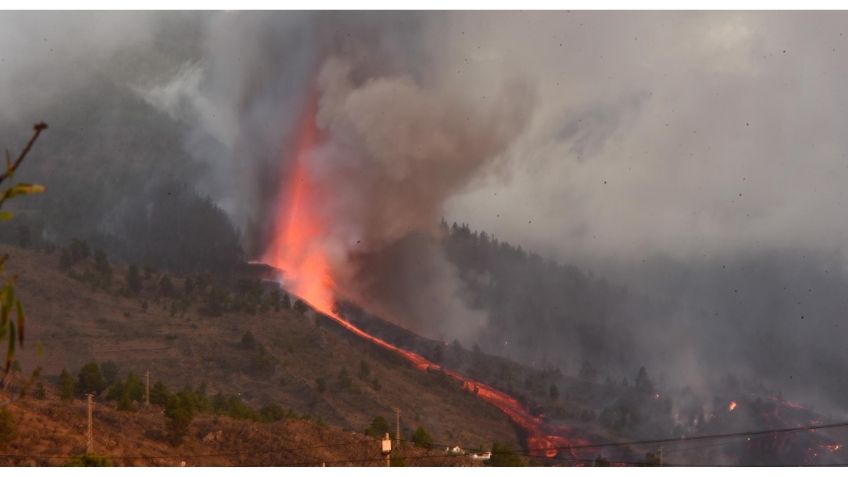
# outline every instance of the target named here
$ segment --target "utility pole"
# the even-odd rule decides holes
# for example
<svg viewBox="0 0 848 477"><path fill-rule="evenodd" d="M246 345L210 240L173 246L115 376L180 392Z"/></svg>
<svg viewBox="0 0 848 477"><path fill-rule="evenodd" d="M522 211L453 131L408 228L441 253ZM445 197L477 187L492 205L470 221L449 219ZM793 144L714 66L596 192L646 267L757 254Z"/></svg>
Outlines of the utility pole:
<svg viewBox="0 0 848 477"><path fill-rule="evenodd" d="M400 425L399 421L400 415L400 411L398 407L396 407L396 447L399 451L400 447Z"/></svg>
<svg viewBox="0 0 848 477"><path fill-rule="evenodd" d="M661 444L659 447L659 466L663 466L663 447Z"/></svg>
<svg viewBox="0 0 848 477"><path fill-rule="evenodd" d="M88 420L87 429L87 442L86 453L93 453L94 450L93 445L93 411L92 413L93 405L93 396L90 392L87 396L87 416Z"/></svg>
<svg viewBox="0 0 848 477"><path fill-rule="evenodd" d="M148 369L145 374L146 387L145 404L145 405L149 407L150 403L150 373Z"/></svg>

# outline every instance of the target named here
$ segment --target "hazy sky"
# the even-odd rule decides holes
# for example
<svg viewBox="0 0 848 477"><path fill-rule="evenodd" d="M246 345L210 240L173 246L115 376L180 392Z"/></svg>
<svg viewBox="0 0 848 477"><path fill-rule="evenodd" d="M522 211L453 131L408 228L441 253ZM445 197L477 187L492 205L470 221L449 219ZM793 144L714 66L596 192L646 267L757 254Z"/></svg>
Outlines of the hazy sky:
<svg viewBox="0 0 848 477"><path fill-rule="evenodd" d="M284 101L250 100L250 88L271 90L252 73L286 79L292 98L303 95L302 70L326 52L344 54L354 62L382 65L375 76L410 79L425 94L457 99L482 108L498 100L506 84L522 85L531 116L513 135L508 149L475 172L473 180L452 191L445 215L563 259L637 260L659 253L682 257L722 254L751 249L825 249L842 252L848 218L844 212L848 174L846 92L842 84L848 69L845 12L798 13L726 12L699 13L533 12L529 13L370 14L357 15L259 14L34 14L4 13L0 18L0 112L6 120L69 93L89 76L107 71L130 87L156 91L165 106L188 104L202 126L191 142L222 170L231 171L245 116L284 118L280 113L255 112L261 102L268 109L286 109ZM160 45L165 33L197 47L185 49L185 59ZM238 215L238 193L220 186L222 204ZM197 146L205 132L219 144ZM358 49L342 40L352 33L360 42Z"/></svg>
<svg viewBox="0 0 848 477"><path fill-rule="evenodd" d="M848 38L843 13L778 13L613 13L537 14L463 18L444 41L458 46L450 50L469 59L469 69L485 75L505 66L538 86L539 99L533 123L506 158L505 177L491 178L449 204L450 216L563 257L638 260L654 254L669 254L675 257L714 256L742 250L784 249L844 250L848 217L843 213L848 195L848 138L845 134L847 101L843 80L848 69Z"/></svg>
<svg viewBox="0 0 848 477"><path fill-rule="evenodd" d="M200 165L195 186L222 206L241 228L254 252L261 247L295 127L309 98L317 97L319 122L328 139L309 161L315 172L335 185L323 211L334 219L327 245L345 261L349 252L374 252L407 233L432 231L442 215L561 261L586 265L672 301L663 335L677 342L684 375L694 375L706 356L716 360L740 357L761 375L771 367L777 380L792 363L772 364L784 357L805 357L811 349L829 353L796 365L814 383L821 362L842 366L844 341L837 332L848 253L848 91L848 12L783 13L745 12L316 13L4 13L0 14L0 118L4 125L50 120L50 110L104 77L185 124L185 148ZM487 321L464 303L454 268L432 250L433 287L422 286L412 303L435 303L440 326L471 335ZM669 362L650 329L643 338L660 362ZM751 347L766 328L777 330L771 344ZM826 321L799 320L801 316L825 316ZM719 325L703 317L723 316ZM355 269L340 274L359 278Z"/></svg>

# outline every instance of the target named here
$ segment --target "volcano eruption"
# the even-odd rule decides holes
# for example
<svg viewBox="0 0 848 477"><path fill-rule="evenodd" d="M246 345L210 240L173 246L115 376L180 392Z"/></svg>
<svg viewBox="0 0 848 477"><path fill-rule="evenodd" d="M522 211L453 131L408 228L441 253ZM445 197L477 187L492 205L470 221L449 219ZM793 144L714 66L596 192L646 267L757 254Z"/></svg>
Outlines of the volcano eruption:
<svg viewBox="0 0 848 477"><path fill-rule="evenodd" d="M330 263L326 218L320 216L318 204L333 190L322 188L309 170L310 156L321 143L321 135L316 124L316 102L313 97L307 104L298 127L291 169L285 171L272 238L262 262L278 270L280 285L311 306L315 311L337 323L354 334L380 347L400 355L421 371L438 369L462 384L463 388L505 413L527 436L527 447L535 456L553 459L565 448L575 445L585 445L589 442L567 427L546 425L540 417L534 415L514 398L483 383L470 379L455 371L444 369L420 355L401 348L369 334L347 321L336 309L336 296L346 297L344 290L339 290ZM572 451L571 457L578 457Z"/></svg>

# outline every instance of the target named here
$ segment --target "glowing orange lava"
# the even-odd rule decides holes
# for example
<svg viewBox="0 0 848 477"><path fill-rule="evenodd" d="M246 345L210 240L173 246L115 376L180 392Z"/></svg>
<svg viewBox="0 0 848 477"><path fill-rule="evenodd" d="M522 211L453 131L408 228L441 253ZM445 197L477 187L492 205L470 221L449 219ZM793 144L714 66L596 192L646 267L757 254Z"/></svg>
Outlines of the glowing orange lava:
<svg viewBox="0 0 848 477"><path fill-rule="evenodd" d="M733 412L736 408L737 407L737 403L735 401L731 401L728 406L728 410L729 412Z"/></svg>
<svg viewBox="0 0 848 477"><path fill-rule="evenodd" d="M837 451L842 447L841 444L827 444L823 446L826 450L827 450L832 453Z"/></svg>
<svg viewBox="0 0 848 477"><path fill-rule="evenodd" d="M541 418L533 415L514 398L487 385L468 378L455 371L444 369L418 354L401 348L369 334L347 321L334 310L334 297L337 290L332 277L326 244L327 228L317 208L324 199L321 188L310 175L308 164L309 154L318 143L320 135L315 123L316 103L313 99L307 107L299 128L292 169L285 171L287 176L281 188L285 193L281 198L274 225L273 237L262 261L282 272L280 279L285 288L352 333L379 346L401 355L420 370L441 369L445 374L462 383L463 387L499 409L528 433L528 447L534 455L555 458L560 450L571 445L588 444L586 440L572 436L570 428L550 426L544 423Z"/></svg>
<svg viewBox="0 0 848 477"><path fill-rule="evenodd" d="M310 176L306 162L309 154L318 140L318 132L315 122L316 103L313 99L307 107L307 111L301 124L295 149L293 166L288 179L282 190L287 191L288 195L283 197L277 213L273 238L262 261L282 271L284 286L322 312L329 313L333 305L333 291L334 287L325 249L325 225L314 207L321 201L320 190Z"/></svg>

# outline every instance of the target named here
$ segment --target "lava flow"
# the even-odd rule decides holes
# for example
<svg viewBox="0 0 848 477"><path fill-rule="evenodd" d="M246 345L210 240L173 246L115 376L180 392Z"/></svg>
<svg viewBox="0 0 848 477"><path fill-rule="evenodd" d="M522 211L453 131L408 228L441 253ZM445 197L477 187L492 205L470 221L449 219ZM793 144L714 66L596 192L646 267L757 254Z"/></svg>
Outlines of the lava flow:
<svg viewBox="0 0 848 477"><path fill-rule="evenodd" d="M560 450L569 446L588 444L584 439L568 435L573 432L567 428L549 426L523 406L514 398L485 384L470 379L455 371L444 369L416 353L405 350L367 333L346 320L334 310L335 284L331 272L326 241L326 224L316 207L323 198L321 189L309 174L308 154L319 142L319 132L315 124L316 102L311 100L303 116L295 146L293 169L289 170L281 189L288 194L281 197L270 246L262 261L281 271L280 280L286 288L320 312L357 336L400 355L412 363L418 370L442 369L445 374L462 383L463 387L499 409L528 434L527 445L533 455L540 457L556 458ZM576 457L572 450L571 456Z"/></svg>

